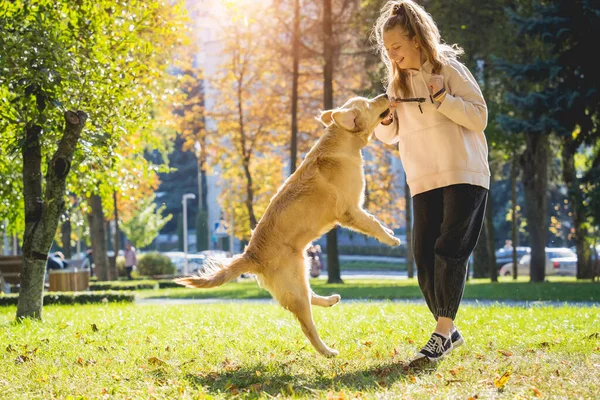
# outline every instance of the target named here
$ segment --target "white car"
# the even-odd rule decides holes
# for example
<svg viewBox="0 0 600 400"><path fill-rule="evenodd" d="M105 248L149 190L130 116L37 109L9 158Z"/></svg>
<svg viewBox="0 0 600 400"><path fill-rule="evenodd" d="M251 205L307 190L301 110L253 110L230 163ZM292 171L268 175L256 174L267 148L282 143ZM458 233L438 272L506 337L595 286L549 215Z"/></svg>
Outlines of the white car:
<svg viewBox="0 0 600 400"><path fill-rule="evenodd" d="M546 275L576 276L577 260L577 254L568 248L545 248L546 257L545 274ZM518 259L518 276L530 276L530 266L531 254L527 254ZM499 275L502 276L512 276L513 264L511 263L507 263L500 268Z"/></svg>
<svg viewBox="0 0 600 400"><path fill-rule="evenodd" d="M227 252L216 250L208 250L197 253L187 253L188 267L188 273L195 273L201 270L204 264L208 258L215 259L219 261L228 262L230 259ZM177 273L183 273L185 254L184 252L176 251L171 252L164 252L162 254L170 258L173 263L176 267Z"/></svg>

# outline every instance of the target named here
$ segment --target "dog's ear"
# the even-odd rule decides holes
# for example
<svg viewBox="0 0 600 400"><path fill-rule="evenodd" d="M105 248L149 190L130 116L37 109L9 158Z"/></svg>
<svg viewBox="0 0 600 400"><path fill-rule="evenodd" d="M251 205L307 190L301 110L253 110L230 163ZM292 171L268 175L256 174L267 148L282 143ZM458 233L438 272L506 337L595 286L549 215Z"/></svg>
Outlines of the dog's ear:
<svg viewBox="0 0 600 400"><path fill-rule="evenodd" d="M358 115L357 109L341 109L333 112L332 117L336 124L345 129L349 131L353 131L357 129L356 121L355 120Z"/></svg>
<svg viewBox="0 0 600 400"><path fill-rule="evenodd" d="M329 126L333 122L332 117L333 110L330 110L326 111L322 111L320 116L316 118L326 127Z"/></svg>

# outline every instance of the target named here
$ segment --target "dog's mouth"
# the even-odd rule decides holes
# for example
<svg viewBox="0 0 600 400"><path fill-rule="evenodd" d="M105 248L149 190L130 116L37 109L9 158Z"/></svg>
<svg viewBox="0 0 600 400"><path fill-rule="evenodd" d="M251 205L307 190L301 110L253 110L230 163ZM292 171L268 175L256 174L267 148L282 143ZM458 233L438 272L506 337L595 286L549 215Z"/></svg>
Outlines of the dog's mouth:
<svg viewBox="0 0 600 400"><path fill-rule="evenodd" d="M382 119L387 117L390 113L390 109L389 108L385 110L380 116L381 119L382 117Z"/></svg>

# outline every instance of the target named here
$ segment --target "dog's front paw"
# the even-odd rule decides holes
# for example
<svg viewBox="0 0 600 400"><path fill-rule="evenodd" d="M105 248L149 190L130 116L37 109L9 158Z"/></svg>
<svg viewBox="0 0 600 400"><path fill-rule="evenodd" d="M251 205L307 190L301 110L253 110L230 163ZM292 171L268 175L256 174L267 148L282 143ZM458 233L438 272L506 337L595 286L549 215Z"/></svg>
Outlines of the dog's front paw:
<svg viewBox="0 0 600 400"><path fill-rule="evenodd" d="M329 358L335 357L339 355L339 351L328 347L322 351L321 352L322 355Z"/></svg>
<svg viewBox="0 0 600 400"><path fill-rule="evenodd" d="M399 246L401 243L400 239L397 238L392 236L393 237L388 237L384 243L392 247Z"/></svg>

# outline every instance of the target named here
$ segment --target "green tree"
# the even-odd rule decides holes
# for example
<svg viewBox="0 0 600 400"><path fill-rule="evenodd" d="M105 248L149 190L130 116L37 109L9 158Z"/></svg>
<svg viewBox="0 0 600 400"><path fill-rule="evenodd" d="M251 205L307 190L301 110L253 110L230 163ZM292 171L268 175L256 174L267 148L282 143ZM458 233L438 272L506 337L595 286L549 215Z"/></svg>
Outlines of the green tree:
<svg viewBox="0 0 600 400"><path fill-rule="evenodd" d="M2 1L0 5L0 90L3 95L0 105L2 141L2 151L17 161L14 168L22 173L23 179L18 183L23 193L25 227L23 237L23 268L17 318L30 317L41 318L43 286L46 258L56 232L59 219L63 212L68 182L75 175L68 172L75 171L78 179L73 191L86 199L97 195L111 200L114 185L102 185L106 165L113 169L119 165L114 159L119 158L118 145L132 130L143 131L152 125L150 115L153 105L148 99L157 97L161 84L157 84L166 73L165 52L154 45L181 36L181 10L176 6L154 2L116 3L107 1L94 3L40 0ZM95 221L96 232L104 221ZM97 251L99 258L106 251Z"/></svg>
<svg viewBox="0 0 600 400"><path fill-rule="evenodd" d="M163 226L172 219L172 215L170 214L163 217L162 213L167 206L163 205L157 209L157 205L154 203L155 195L153 195L145 198L136 213L129 220L121 222L121 228L129 240L136 247L141 249L149 245L158 235Z"/></svg>

